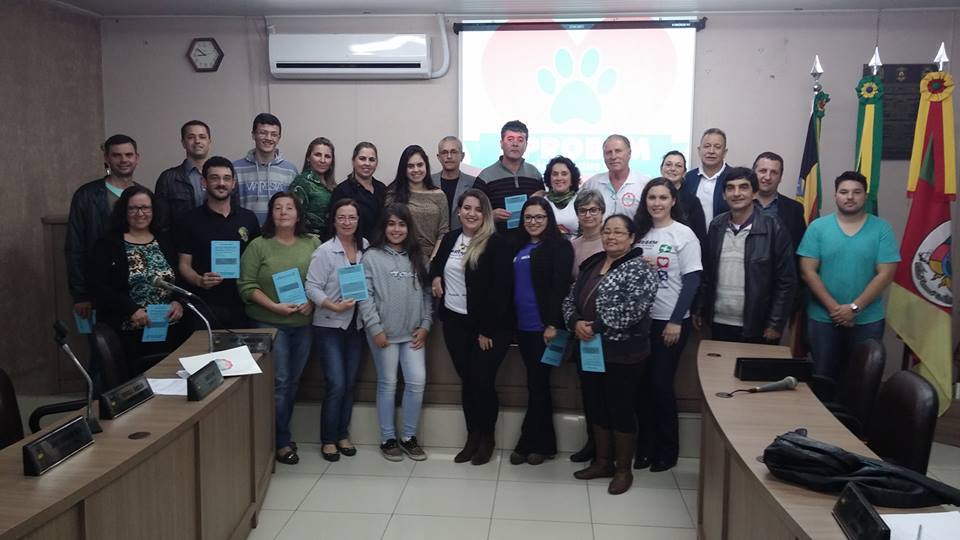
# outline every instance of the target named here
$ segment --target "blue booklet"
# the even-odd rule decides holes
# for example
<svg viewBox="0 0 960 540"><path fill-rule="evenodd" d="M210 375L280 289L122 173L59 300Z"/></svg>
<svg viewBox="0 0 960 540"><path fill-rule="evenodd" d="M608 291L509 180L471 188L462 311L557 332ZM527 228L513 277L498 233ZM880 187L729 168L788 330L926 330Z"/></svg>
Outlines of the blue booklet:
<svg viewBox="0 0 960 540"><path fill-rule="evenodd" d="M341 298L345 300L350 299L357 301L367 300L368 296L363 264L361 263L338 268L337 271L341 293Z"/></svg>
<svg viewBox="0 0 960 540"><path fill-rule="evenodd" d="M223 279L235 279L239 278L240 241L211 241L211 272L218 273Z"/></svg>
<svg viewBox="0 0 960 540"><path fill-rule="evenodd" d="M570 333L564 330L558 330L556 336L548 344L541 359L541 363L557 367L561 365L563 358L569 339Z"/></svg>
<svg viewBox="0 0 960 540"><path fill-rule="evenodd" d="M170 304L150 304L145 307L150 324L143 329L142 342L161 342L166 340L169 323L167 319L167 315L170 309Z"/></svg>
<svg viewBox="0 0 960 540"><path fill-rule="evenodd" d="M76 329L79 334L92 334L92 326L96 324L96 311L95 309L91 311L90 317L85 319L80 317L74 310L73 315Z"/></svg>
<svg viewBox="0 0 960 540"><path fill-rule="evenodd" d="M301 305L307 302L305 291L299 270L295 267L287 270L276 273L272 277L278 297L279 303Z"/></svg>
<svg viewBox="0 0 960 540"><path fill-rule="evenodd" d="M522 208L527 199L527 195L518 195L514 196L509 196L504 198L505 205L505 209L511 213L511 215L507 221L507 229L513 229L518 228L522 217L521 214Z"/></svg>
<svg viewBox="0 0 960 540"><path fill-rule="evenodd" d="M605 368L604 359L600 334L594 334L593 340L585 341L581 341L580 345L581 367L583 371L588 372L605 373Z"/></svg>

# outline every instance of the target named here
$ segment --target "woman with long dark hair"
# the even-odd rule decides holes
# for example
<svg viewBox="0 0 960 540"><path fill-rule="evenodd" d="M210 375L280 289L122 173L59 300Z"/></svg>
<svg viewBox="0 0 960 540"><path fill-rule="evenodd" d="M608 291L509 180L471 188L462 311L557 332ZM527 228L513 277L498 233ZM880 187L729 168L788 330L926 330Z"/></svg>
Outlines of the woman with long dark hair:
<svg viewBox="0 0 960 540"><path fill-rule="evenodd" d="M682 190L681 188L686 170L686 157L679 151L673 150L668 152L663 156L660 168L661 176L670 181L678 192L677 205L680 212L677 216L676 220L688 226L697 237L702 247L706 241L707 227L702 205L696 195Z"/></svg>
<svg viewBox="0 0 960 540"><path fill-rule="evenodd" d="M573 258L573 249L558 227L550 204L545 198L535 196L526 201L521 210L521 227L518 232L513 261L513 301L516 319L516 338L526 371L528 402L520 437L510 457L511 464L517 465L525 462L535 466L556 455L556 436L554 428L550 381L552 366L541 362L546 347L564 328L561 304L570 287Z"/></svg>
<svg viewBox="0 0 960 540"><path fill-rule="evenodd" d="M564 156L558 155L549 161L546 167L544 175L548 189L545 196L554 213L556 223L560 231L566 238L571 239L576 236L579 224L577 214L575 210L574 200L578 192L581 178L581 174L579 169L572 160Z"/></svg>
<svg viewBox="0 0 960 540"><path fill-rule="evenodd" d="M275 274L295 270L301 282L305 279L312 252L320 245L319 239L307 233L299 200L289 190L273 194L269 203L269 212L259 237L250 242L241 257L239 278L237 283L241 297L246 305L246 314L260 327L272 327L278 329L272 351L274 364L276 419L276 460L285 464L295 464L299 462L295 443L291 439L289 424L300 377L309 356L311 343L310 318L315 306L308 300L298 304L281 301L274 279Z"/></svg>
<svg viewBox="0 0 960 540"><path fill-rule="evenodd" d="M307 230L324 240L328 238L330 234L327 221L332 194L336 187L335 174L335 149L333 143L325 137L317 137L310 142L307 148L302 171L289 186L289 190L296 195L304 211L304 220Z"/></svg>
<svg viewBox="0 0 960 540"><path fill-rule="evenodd" d="M404 149L399 160L395 179L388 189L386 197L387 204L397 203L406 205L416 225L417 235L415 239L420 245L426 261L431 258L440 240L449 230L449 212L446 196L442 190L434 185L430 172L429 157L419 145L410 145Z"/></svg>
<svg viewBox="0 0 960 540"><path fill-rule="evenodd" d="M678 422L674 390L674 380L680 356L690 333L691 321L689 312L698 288L702 271L700 244L694 232L680 221L681 215L677 187L667 178L657 178L650 181L642 192L641 205L635 216L637 228L638 246L643 249L643 259L656 271L658 288L651 314L650 344L651 350L642 379L642 387L637 404L637 415L641 426L635 459L634 468L645 468L648 464L652 472L667 471L677 463L679 448Z"/></svg>
<svg viewBox="0 0 960 540"><path fill-rule="evenodd" d="M410 210L404 204L390 204L385 208L372 246L364 255L364 268L369 298L358 303L377 372L377 392L376 403L380 427L380 451L388 461L401 461L404 453L417 462L427 457L417 440L416 433L420 418L426 377L425 358L425 343L432 321L432 299L429 279L420 245L416 238L416 229ZM402 424L399 436L395 425L395 400L398 367L403 370L404 382Z"/></svg>
<svg viewBox="0 0 960 540"><path fill-rule="evenodd" d="M384 204L387 189L385 185L374 177L378 164L378 154L376 146L372 142L363 141L356 145L352 154L352 171L345 180L334 189L331 199L331 210L334 203L342 199L352 199L360 210L359 237L370 239L369 231L374 230ZM328 223L330 227L334 226L332 217L328 217Z"/></svg>
<svg viewBox="0 0 960 540"><path fill-rule="evenodd" d="M432 292L440 300L439 317L444 321L443 332L449 354L462 383L461 397L468 437L464 447L453 459L458 463L470 461L475 465L481 465L489 461L496 447L494 434L499 408L495 385L496 374L509 346L513 329L510 302L511 267L509 242L495 232L491 203L482 191L472 188L460 195L457 204L459 217L463 228L449 232L443 238L431 264Z"/></svg>

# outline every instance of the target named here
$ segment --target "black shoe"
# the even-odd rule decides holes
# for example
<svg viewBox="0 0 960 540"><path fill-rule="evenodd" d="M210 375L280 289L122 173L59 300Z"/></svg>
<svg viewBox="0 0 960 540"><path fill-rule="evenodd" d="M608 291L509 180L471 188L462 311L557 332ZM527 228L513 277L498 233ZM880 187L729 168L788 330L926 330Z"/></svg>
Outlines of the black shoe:
<svg viewBox="0 0 960 540"><path fill-rule="evenodd" d="M455 455L454 460L455 463L465 463L471 461L475 453L476 453L479 442L479 434L475 432L470 432L463 448L459 453Z"/></svg>
<svg viewBox="0 0 960 540"><path fill-rule="evenodd" d="M321 454L324 460L331 462L335 462L340 459L340 455L339 451L335 451L330 453L326 452L321 448Z"/></svg>
<svg viewBox="0 0 960 540"><path fill-rule="evenodd" d="M388 461L398 462L403 460L403 452L399 446L396 439L389 439L380 445L380 449L383 456Z"/></svg>
<svg viewBox="0 0 960 540"><path fill-rule="evenodd" d="M662 461L654 461L650 466L650 472L662 472L667 471L673 468L678 463L675 461L670 462Z"/></svg>
<svg viewBox="0 0 960 540"><path fill-rule="evenodd" d="M531 465L540 465L546 460L554 459L556 455L550 455L537 453L533 452L527 456L527 463Z"/></svg>
<svg viewBox="0 0 960 540"><path fill-rule="evenodd" d="M570 456L570 462L581 463L593 460L595 456L595 446L591 438L590 438L582 449Z"/></svg>
<svg viewBox="0 0 960 540"><path fill-rule="evenodd" d="M526 462L528 458L528 456L520 453L516 451L513 451L510 456L509 460L512 465L518 465L522 464Z"/></svg>
<svg viewBox="0 0 960 540"><path fill-rule="evenodd" d="M633 464L633 468L637 470L646 469L652 465L650 459L644 456L636 456Z"/></svg>
<svg viewBox="0 0 960 540"><path fill-rule="evenodd" d="M299 457L295 450L291 449L286 452L282 453L279 452L275 453L275 458L277 462L289 465L294 465L299 463Z"/></svg>
<svg viewBox="0 0 960 540"><path fill-rule="evenodd" d="M357 452L356 446L350 446L348 447L337 445L339 453L343 454L344 456L351 457L355 456Z"/></svg>
<svg viewBox="0 0 960 540"><path fill-rule="evenodd" d="M471 463L476 466L488 463L492 457L496 447L493 432L481 434L476 453L471 460Z"/></svg>

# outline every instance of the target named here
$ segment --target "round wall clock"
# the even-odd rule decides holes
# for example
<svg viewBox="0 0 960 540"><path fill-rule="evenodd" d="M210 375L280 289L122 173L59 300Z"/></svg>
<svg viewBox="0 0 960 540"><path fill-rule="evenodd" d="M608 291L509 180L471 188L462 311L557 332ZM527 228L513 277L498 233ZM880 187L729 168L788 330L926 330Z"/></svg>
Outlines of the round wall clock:
<svg viewBox="0 0 960 540"><path fill-rule="evenodd" d="M187 53L187 57L196 72L216 72L219 68L223 58L224 54L216 40L213 37L193 38Z"/></svg>

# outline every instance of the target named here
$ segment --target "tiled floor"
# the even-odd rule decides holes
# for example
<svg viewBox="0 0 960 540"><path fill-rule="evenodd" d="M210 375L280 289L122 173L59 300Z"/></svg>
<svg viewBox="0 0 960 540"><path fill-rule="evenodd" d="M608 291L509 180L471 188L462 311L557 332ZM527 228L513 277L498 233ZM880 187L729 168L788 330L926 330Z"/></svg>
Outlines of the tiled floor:
<svg viewBox="0 0 960 540"><path fill-rule="evenodd" d="M417 463L407 460L396 464L382 459L376 446L360 446L357 456L331 464L321 460L318 445L301 444L301 463L296 466L278 465L260 515L260 524L248 540L272 539L431 540L525 540L548 538L555 540L691 540L696 538L698 460L681 458L679 465L667 474L636 470L634 486L626 495L608 496L604 479L585 482L575 480L571 474L581 466L569 462L567 453L539 466L511 466L506 458L510 451L498 451L491 462L481 467L453 463L454 448L428 448L429 460ZM960 487L960 448L934 443L929 474L946 483Z"/></svg>
<svg viewBox="0 0 960 540"><path fill-rule="evenodd" d="M358 455L330 464L320 458L319 445L300 444L301 464L294 466L278 465L260 515L260 524L248 539L390 539L498 540L550 538L556 540L607 540L624 539L691 540L695 538L696 494L698 460L685 458L672 472L635 471L635 486L626 494L614 497L606 494L606 481L577 481L571 474L582 466L569 462L567 453L539 466L512 466L508 461L509 451L495 453L495 459L483 466L453 463L454 448L426 448L430 458L423 462L386 462L375 446L359 446Z"/></svg>

